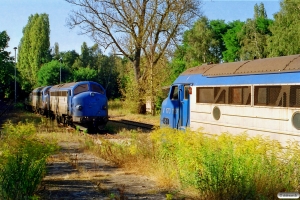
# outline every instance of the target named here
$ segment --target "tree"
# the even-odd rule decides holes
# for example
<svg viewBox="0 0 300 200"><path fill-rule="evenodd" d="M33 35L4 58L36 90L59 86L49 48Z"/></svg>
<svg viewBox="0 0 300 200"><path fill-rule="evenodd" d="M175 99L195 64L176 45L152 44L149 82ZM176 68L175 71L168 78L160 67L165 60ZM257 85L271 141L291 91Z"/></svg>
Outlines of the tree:
<svg viewBox="0 0 300 200"><path fill-rule="evenodd" d="M49 48L50 44L49 35L50 34L49 19L47 14L36 14L30 16L26 25L23 30L23 36L20 43L19 47L18 62L17 67L20 73L20 77L22 80L22 89L27 91L31 91L37 84L37 73L43 64L48 62L51 60L51 56Z"/></svg>
<svg viewBox="0 0 300 200"><path fill-rule="evenodd" d="M252 19L248 19L244 25L242 29L242 34L238 35L240 36L241 51L240 49L240 56L242 60L251 60L255 58L266 58L267 56L267 39L270 35L271 33L269 29L270 24L272 24L272 20L268 19L266 13L263 2L259 6L255 3L254 12L254 18Z"/></svg>
<svg viewBox="0 0 300 200"><path fill-rule="evenodd" d="M77 82L78 81L96 81L97 83L97 71L93 69L87 68L79 68L79 69L73 72L73 81Z"/></svg>
<svg viewBox="0 0 300 200"><path fill-rule="evenodd" d="M51 62L44 64L42 68L37 72L37 78L38 76L37 82L37 86L57 85L58 84L60 83L60 69L61 71L61 82L64 83L71 81L71 73L68 67L61 63L57 60L52 60Z"/></svg>
<svg viewBox="0 0 300 200"><path fill-rule="evenodd" d="M78 57L79 59L79 54L74 50L71 51L63 52L60 53L60 59L61 57L63 62L68 68L72 69L73 64L74 64L77 59Z"/></svg>
<svg viewBox="0 0 300 200"><path fill-rule="evenodd" d="M270 57L279 56L291 55L300 53L300 33L299 29L300 25L300 1L283 0L279 3L281 8L279 12L274 15L274 23L270 27L270 31L272 32L272 36L268 40L268 51Z"/></svg>
<svg viewBox="0 0 300 200"><path fill-rule="evenodd" d="M58 60L60 59L59 44L56 42L55 42L53 50L54 52L53 53L53 57L52 55L53 59Z"/></svg>
<svg viewBox="0 0 300 200"><path fill-rule="evenodd" d="M146 70L142 74L140 64L142 55L146 55L150 70L156 65L164 54L169 45L176 42L178 35L184 26L189 25L197 15L200 4L197 0L143 0L139 1L133 0L114 0L110 1L102 0L66 0L66 1L79 7L80 9L76 11L69 17L69 26L72 28L76 26L80 26L84 33L89 34L98 44L106 49L110 47L127 58L133 63L134 72L136 85L140 85L145 78ZM143 91L138 89L138 96L143 97ZM142 106L141 101L138 106Z"/></svg>
<svg viewBox="0 0 300 200"><path fill-rule="evenodd" d="M0 33L0 98L4 98L5 95L9 95L13 93L11 92L15 90L9 85L12 85L14 78L14 64L13 60L9 55L11 54L5 50L8 46L8 43L10 39L6 32L7 31L3 31L1 32Z"/></svg>
<svg viewBox="0 0 300 200"><path fill-rule="evenodd" d="M173 58L171 63L172 79L173 80L182 72L187 69L207 62L217 63L221 62L222 58L222 53L225 49L225 44L222 37L230 27L222 20L213 20L209 21L207 17L203 16L197 21L195 23L191 29L186 31L183 36L183 43L176 50Z"/></svg>
<svg viewBox="0 0 300 200"><path fill-rule="evenodd" d="M240 59L240 52L241 46L238 38L239 34L241 31L244 24L245 23L238 20L236 21L231 22L228 24L229 28L225 34L223 35L223 39L225 46L226 50L225 50L222 52L223 56L223 61L226 62L230 62L239 61Z"/></svg>

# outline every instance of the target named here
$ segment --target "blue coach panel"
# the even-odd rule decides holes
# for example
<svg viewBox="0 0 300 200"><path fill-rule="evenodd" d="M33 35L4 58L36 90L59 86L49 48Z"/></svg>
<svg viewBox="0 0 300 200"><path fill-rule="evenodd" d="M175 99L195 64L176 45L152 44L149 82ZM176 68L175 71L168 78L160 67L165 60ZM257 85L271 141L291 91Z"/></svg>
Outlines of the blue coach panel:
<svg viewBox="0 0 300 200"><path fill-rule="evenodd" d="M300 55L293 55L280 57L243 61L230 63L212 64L207 64L189 69L182 73L174 82L171 87L168 97L163 101L160 121L161 127L167 126L172 128L183 129L188 127L194 130L201 129L208 133L214 133L229 132L233 134L237 134L245 131L252 135L260 134L267 136L285 143L289 140L293 140L300 141ZM173 98L177 95L177 99Z"/></svg>

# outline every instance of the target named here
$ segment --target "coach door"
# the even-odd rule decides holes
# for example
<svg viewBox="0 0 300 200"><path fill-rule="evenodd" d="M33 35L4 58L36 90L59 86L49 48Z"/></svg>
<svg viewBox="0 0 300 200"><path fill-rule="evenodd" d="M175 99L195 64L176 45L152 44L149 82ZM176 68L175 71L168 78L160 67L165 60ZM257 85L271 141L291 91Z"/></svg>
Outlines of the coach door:
<svg viewBox="0 0 300 200"><path fill-rule="evenodd" d="M189 126L189 122L190 114L189 116L190 110L189 111L190 104L189 106L190 102L189 91L190 85L185 85L181 84L183 85L178 85L179 87L179 120L178 129L184 129Z"/></svg>

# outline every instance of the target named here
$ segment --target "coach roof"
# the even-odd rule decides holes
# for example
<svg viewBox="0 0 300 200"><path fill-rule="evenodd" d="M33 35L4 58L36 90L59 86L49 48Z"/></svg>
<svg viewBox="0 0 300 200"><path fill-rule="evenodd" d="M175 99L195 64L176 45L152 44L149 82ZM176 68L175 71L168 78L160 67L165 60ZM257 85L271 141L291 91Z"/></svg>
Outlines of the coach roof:
<svg viewBox="0 0 300 200"><path fill-rule="evenodd" d="M255 74L278 73L283 72L287 72L300 71L300 54L296 55L278 57L261 59L243 61L226 63L216 64L206 64L192 68L188 69L180 75L190 75L201 74L204 76L229 76L236 75Z"/></svg>

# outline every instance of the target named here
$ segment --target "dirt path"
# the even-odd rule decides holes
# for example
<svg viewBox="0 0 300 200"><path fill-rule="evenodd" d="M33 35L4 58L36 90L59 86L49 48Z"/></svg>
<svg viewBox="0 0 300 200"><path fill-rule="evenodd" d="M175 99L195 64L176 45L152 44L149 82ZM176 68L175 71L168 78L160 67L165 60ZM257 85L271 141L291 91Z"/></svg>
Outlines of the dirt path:
<svg viewBox="0 0 300 200"><path fill-rule="evenodd" d="M151 199L156 200L165 199L166 195L157 188L154 181L146 177L123 171L122 169L118 168L106 161L102 159L86 153L80 150L80 143L60 143L61 149L60 153L51 157L47 167L47 174L43 179L41 188L37 194L43 199L70 199L74 200L81 199Z"/></svg>

